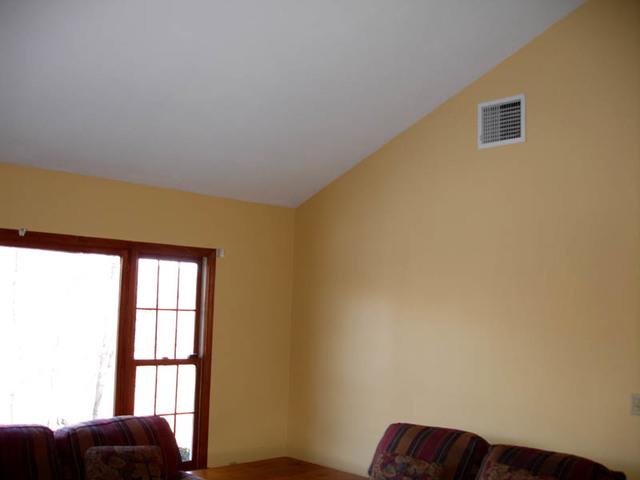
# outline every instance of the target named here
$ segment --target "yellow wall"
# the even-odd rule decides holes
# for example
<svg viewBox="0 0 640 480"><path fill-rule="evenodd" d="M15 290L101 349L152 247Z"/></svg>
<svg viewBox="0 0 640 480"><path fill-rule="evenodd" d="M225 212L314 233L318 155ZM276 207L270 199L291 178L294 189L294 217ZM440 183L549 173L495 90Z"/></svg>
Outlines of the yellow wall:
<svg viewBox="0 0 640 480"><path fill-rule="evenodd" d="M396 420L449 426L476 431L492 442L509 442L582 454L627 471L631 479L640 479L640 417L630 416L630 393L640 391L640 4L636 0L595 0L586 4L318 194L296 211L289 445L293 455L363 474L385 425ZM479 151L476 146L476 104L520 93L527 94L527 143Z"/></svg>
<svg viewBox="0 0 640 480"><path fill-rule="evenodd" d="M0 228L25 228L38 231L205 247L225 247L225 258L218 261L215 298L214 347L209 464L216 464L262 458L285 454L289 380L289 345L294 214L291 210L99 179L0 164Z"/></svg>

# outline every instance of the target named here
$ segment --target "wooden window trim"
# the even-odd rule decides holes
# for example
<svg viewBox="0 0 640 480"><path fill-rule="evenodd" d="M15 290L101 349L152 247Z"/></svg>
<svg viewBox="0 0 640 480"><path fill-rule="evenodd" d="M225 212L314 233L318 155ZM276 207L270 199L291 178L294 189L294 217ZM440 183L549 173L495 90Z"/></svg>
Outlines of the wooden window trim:
<svg viewBox="0 0 640 480"><path fill-rule="evenodd" d="M137 258L158 256L165 260L192 260L196 258L203 259L204 284L197 295L205 294L202 304L201 338L202 344L200 351L202 361L196 385L196 414L194 420L194 456L192 461L184 464L186 468L207 468L210 395L212 362L212 346L216 259L216 249L170 245L30 231L21 237L18 230L0 228L0 246L8 246L61 251L75 253L101 253L121 256L122 262L120 293L121 297L119 313L116 373L115 415L133 415L134 385L129 379L133 378L134 321L136 292Z"/></svg>

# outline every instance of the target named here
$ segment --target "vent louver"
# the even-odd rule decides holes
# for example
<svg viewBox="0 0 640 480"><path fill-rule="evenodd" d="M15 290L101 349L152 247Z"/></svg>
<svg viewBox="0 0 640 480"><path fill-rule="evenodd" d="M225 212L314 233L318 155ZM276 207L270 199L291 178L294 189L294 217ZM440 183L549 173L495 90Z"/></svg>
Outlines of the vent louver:
<svg viewBox="0 0 640 480"><path fill-rule="evenodd" d="M478 105L478 148L484 148L509 144L524 142L525 138L525 102L524 95L516 96L484 103Z"/></svg>

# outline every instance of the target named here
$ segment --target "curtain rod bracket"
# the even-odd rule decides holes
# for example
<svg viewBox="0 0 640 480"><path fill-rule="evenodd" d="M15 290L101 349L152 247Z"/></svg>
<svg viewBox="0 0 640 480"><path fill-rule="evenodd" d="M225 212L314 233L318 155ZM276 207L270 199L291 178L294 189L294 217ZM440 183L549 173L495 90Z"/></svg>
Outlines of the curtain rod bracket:
<svg viewBox="0 0 640 480"><path fill-rule="evenodd" d="M27 231L27 229L25 228L21 228L18 230L18 234L20 237L24 237L26 235Z"/></svg>
<svg viewBox="0 0 640 480"><path fill-rule="evenodd" d="M219 258L224 258L225 254L224 248L217 248L216 251L216 257Z"/></svg>

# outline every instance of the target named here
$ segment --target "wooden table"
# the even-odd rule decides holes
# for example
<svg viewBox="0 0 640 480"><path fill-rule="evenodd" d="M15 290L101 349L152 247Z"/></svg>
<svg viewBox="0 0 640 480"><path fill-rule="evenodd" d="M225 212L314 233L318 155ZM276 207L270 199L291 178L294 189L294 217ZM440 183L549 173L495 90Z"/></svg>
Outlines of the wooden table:
<svg viewBox="0 0 640 480"><path fill-rule="evenodd" d="M272 459L192 471L197 475L206 480L362 480L366 477L360 476L321 466L287 457L280 457Z"/></svg>

